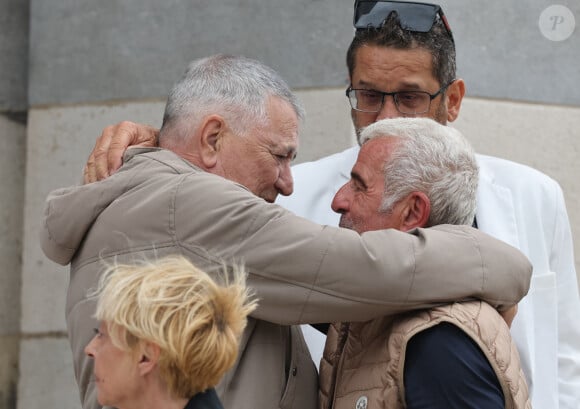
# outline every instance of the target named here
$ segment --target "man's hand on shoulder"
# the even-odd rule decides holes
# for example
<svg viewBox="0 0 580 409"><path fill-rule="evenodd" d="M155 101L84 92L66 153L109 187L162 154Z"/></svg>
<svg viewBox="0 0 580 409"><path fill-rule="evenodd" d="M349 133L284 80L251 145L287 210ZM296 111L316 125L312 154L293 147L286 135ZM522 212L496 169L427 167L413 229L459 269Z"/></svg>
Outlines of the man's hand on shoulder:
<svg viewBox="0 0 580 409"><path fill-rule="evenodd" d="M89 157L84 169L84 183L90 183L104 179L118 170L122 164L123 155L126 149L130 146L153 147L157 146L159 130L150 126L127 121L124 121L114 125L107 126L97 140L94 148Z"/></svg>

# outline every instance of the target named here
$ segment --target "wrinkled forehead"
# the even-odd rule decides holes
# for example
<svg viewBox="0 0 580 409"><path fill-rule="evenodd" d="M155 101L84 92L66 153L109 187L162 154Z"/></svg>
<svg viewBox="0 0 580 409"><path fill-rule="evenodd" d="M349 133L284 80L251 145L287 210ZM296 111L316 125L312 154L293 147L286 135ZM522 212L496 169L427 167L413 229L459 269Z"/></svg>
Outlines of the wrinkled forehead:
<svg viewBox="0 0 580 409"><path fill-rule="evenodd" d="M437 80L433 70L433 57L429 50L420 46L412 48L404 49L375 44L364 44L356 52L354 56L354 65L352 75L352 80L359 78L363 79L376 77L392 81L403 80L408 77L426 81Z"/></svg>
<svg viewBox="0 0 580 409"><path fill-rule="evenodd" d="M356 168L359 171L367 173L382 173L385 162L389 160L392 154L397 148L401 141L401 139L395 136L378 136L364 142L360 149L358 157L353 170Z"/></svg>
<svg viewBox="0 0 580 409"><path fill-rule="evenodd" d="M300 127L301 123L298 115L293 106L288 101L275 97L271 97L266 106L267 110L265 123L259 126L261 133L272 143L285 146L296 150L298 148Z"/></svg>

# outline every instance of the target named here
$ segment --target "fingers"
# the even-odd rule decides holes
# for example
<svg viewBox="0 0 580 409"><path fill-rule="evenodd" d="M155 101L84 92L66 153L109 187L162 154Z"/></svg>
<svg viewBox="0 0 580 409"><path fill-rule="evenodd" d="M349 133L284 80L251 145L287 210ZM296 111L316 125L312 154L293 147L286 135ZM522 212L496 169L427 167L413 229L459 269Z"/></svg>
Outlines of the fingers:
<svg viewBox="0 0 580 409"><path fill-rule="evenodd" d="M117 125L108 126L104 129L100 137L98 138L92 153L94 165L91 167L90 174L94 174L94 181L96 181L104 179L110 175L108 163L108 153L112 140L118 131L118 129L121 124L115 124ZM89 157L90 162L91 157Z"/></svg>
<svg viewBox="0 0 580 409"><path fill-rule="evenodd" d="M116 126L115 132L109 146L107 146L107 174L114 174L122 164L123 154L129 146L156 147L158 135L159 131L151 126L139 124L127 121L123 121Z"/></svg>
<svg viewBox="0 0 580 409"><path fill-rule="evenodd" d="M97 180L96 175L94 164L94 156L91 151L91 154L84 168L83 173L83 183L86 184L94 182Z"/></svg>
<svg viewBox="0 0 580 409"><path fill-rule="evenodd" d="M115 132L117 125L113 125L105 128L99 138L97 138L95 145L89 156L87 163L84 168L83 175L84 184L95 182L108 176L108 168L106 164L106 152L108 151L112 136ZM105 162L103 165L103 157L105 157Z"/></svg>
<svg viewBox="0 0 580 409"><path fill-rule="evenodd" d="M91 183L103 179L116 172L122 165L124 153L128 147L136 145L146 147L156 147L157 141L159 131L151 126L138 124L128 121L124 121L119 123L105 128L99 138L98 138L85 166L83 173L84 183Z"/></svg>

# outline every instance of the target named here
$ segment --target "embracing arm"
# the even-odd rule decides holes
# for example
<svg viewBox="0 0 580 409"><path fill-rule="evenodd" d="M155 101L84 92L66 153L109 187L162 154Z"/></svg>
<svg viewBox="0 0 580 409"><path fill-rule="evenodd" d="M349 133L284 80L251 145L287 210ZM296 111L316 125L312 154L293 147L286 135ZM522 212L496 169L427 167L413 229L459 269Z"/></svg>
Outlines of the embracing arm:
<svg viewBox="0 0 580 409"><path fill-rule="evenodd" d="M289 323L333 322L341 319L345 321L359 321L421 308L427 308L441 303L475 298L485 300L500 310L506 309L519 301L528 291L531 273L531 267L527 259L517 250L497 241L470 227L440 226L436 228L414 230L407 233L391 230L366 233L362 237L345 230L338 230L322 248L318 243L303 243L310 248L296 247L294 252L290 243L284 244L284 251L291 254L285 262L273 262L265 269L249 269L259 275L259 280L253 282L258 289L265 288L265 295L276 289L270 281L282 278L284 292L270 294L269 307L262 309L265 321L284 315ZM312 257L313 264L305 269L312 274L303 281L300 277L304 263ZM295 317L287 308L298 301ZM275 250L270 252L269 257L277 255Z"/></svg>
<svg viewBox="0 0 580 409"><path fill-rule="evenodd" d="M196 253L200 243L221 259L235 259L244 263L249 273L249 281L260 299L260 305L253 315L257 318L281 324L312 323L342 321L360 321L448 302L476 298L485 300L501 310L516 304L528 291L532 266L519 250L468 226L439 226L427 229L416 229L406 233L395 230L372 231L360 235L350 230L318 225L252 196L246 190L228 188L227 182L219 183L209 178L198 178L192 183L184 183L175 202L185 204L176 209L177 242L186 249ZM211 215L200 228L200 218L192 218L190 199L195 198L196 215ZM202 194L213 200L202 200Z"/></svg>

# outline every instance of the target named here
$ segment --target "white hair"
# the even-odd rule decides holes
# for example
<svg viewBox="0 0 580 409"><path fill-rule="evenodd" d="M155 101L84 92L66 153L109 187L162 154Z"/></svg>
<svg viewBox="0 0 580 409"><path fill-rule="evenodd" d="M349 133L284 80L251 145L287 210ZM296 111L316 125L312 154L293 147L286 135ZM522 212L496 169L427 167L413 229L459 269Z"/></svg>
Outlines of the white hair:
<svg viewBox="0 0 580 409"><path fill-rule="evenodd" d="M276 97L290 104L301 122L304 117L304 109L285 81L274 70L258 61L239 56L219 54L196 60L190 63L182 78L174 85L168 97L160 134L160 142L165 145L169 144L174 145L185 141L190 131L208 114L219 114L224 118L237 135L243 134L249 129L257 125L267 125L268 121L267 103L271 97Z"/></svg>
<svg viewBox="0 0 580 409"><path fill-rule="evenodd" d="M364 129L361 134L361 143L377 137L390 137L400 140L390 158L384 165L385 191L380 211L390 212L395 204L413 191L423 192L431 201L431 211L427 226L442 224L472 224L476 208L476 193L478 181L478 167L472 147L458 130L442 125L428 118L396 118L377 121Z"/></svg>

